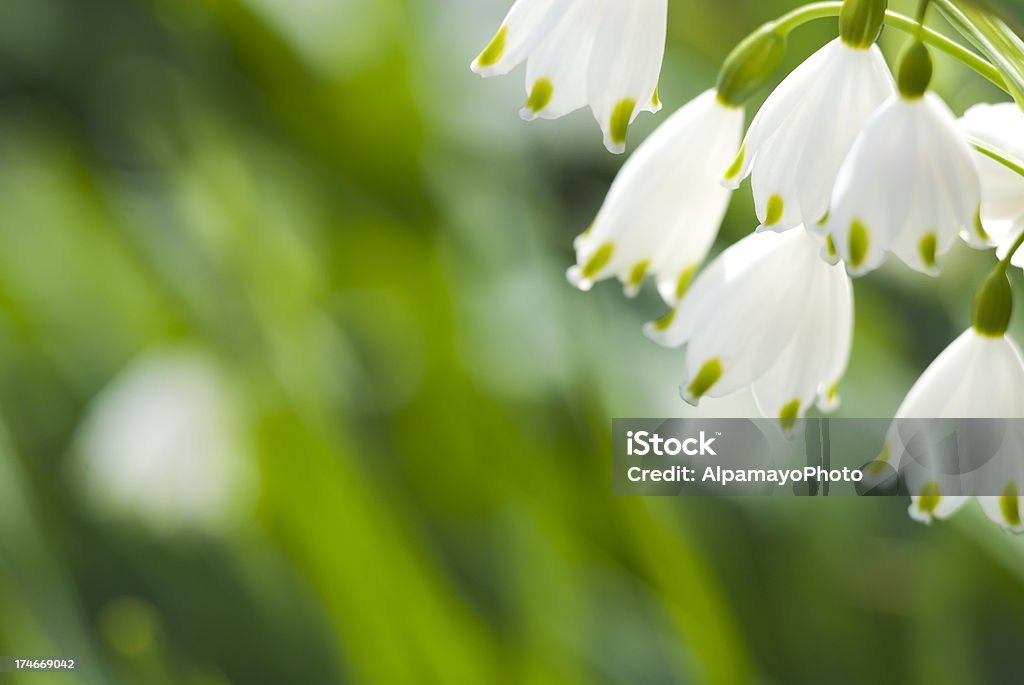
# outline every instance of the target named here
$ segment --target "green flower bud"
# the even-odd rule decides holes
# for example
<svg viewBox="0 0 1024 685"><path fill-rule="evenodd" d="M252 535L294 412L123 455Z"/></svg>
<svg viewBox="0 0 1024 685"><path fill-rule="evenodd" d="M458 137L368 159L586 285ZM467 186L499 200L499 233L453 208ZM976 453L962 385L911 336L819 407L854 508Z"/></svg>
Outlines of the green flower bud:
<svg viewBox="0 0 1024 685"><path fill-rule="evenodd" d="M880 35L884 24L885 14L888 4L887 0L845 0L840 15L840 35L844 43L851 47L859 49L867 49L875 43Z"/></svg>
<svg viewBox="0 0 1024 685"><path fill-rule="evenodd" d="M974 328L979 334L990 337L1002 337L1008 329L1013 307L1013 299L1011 285L1007 274L1005 265L1000 264L986 279L975 296L972 321Z"/></svg>
<svg viewBox="0 0 1024 685"><path fill-rule="evenodd" d="M727 59L719 75L717 89L719 101L730 107L740 107L769 81L784 57L787 43L785 34L777 29L773 22L763 26L737 46Z"/></svg>
<svg viewBox="0 0 1024 685"><path fill-rule="evenodd" d="M901 95L907 99L918 99L924 96L930 85L933 74L933 63L928 49L921 41L915 41L904 52L901 58L898 77L898 84Z"/></svg>

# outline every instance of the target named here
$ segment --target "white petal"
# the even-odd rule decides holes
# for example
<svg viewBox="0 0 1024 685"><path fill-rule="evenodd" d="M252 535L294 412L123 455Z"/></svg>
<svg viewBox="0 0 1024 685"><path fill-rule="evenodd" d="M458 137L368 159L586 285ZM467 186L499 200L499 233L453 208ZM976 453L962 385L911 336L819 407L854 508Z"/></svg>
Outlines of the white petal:
<svg viewBox="0 0 1024 685"><path fill-rule="evenodd" d="M749 157L744 167L751 169L756 212L763 226L778 230L787 230L802 224L814 226L828 213L833 186L841 164L858 132L894 92L892 78L878 48L857 51L837 40L819 51L822 58L808 60L813 68L796 79L799 88L780 88L780 98L770 97L752 126L746 153ZM768 129L769 121L777 127Z"/></svg>
<svg viewBox="0 0 1024 685"><path fill-rule="evenodd" d="M1024 531L1024 524L1022 518L1024 498L1010 494L995 496L977 496L978 501L987 517L1005 530L1017 533ZM1015 491L1014 487L1011 492Z"/></svg>
<svg viewBox="0 0 1024 685"><path fill-rule="evenodd" d="M959 231L973 224L980 198L980 187L970 150L956 129L952 113L938 97L928 93L924 99L909 101L897 96L881 109L858 137L840 170L833 196L832 211L826 226L839 255L847 263L850 274L859 275L879 267L890 249L911 267L927 273L935 273L934 257L946 251Z"/></svg>
<svg viewBox="0 0 1024 685"><path fill-rule="evenodd" d="M533 50L554 28L573 3L573 0L516 0L492 41L472 63L471 69L482 76L487 77L506 74L524 60Z"/></svg>
<svg viewBox="0 0 1024 685"><path fill-rule="evenodd" d="M972 328L963 334L940 354L914 385L897 412L897 418L1024 418L1024 358L1015 342L1007 337L994 338L980 335Z"/></svg>
<svg viewBox="0 0 1024 685"><path fill-rule="evenodd" d="M595 280L616 276L633 292L647 274L656 276L661 284L671 283L672 297L670 304L675 302L674 292L681 273L703 262L716 236L730 196L716 183L722 167L734 153L742 130L743 112L719 105L714 91L708 91L679 110L651 135L625 163L591 229L577 241L577 266L570 270L569 279L577 286L587 290Z"/></svg>
<svg viewBox="0 0 1024 685"><path fill-rule="evenodd" d="M994 239L1005 233L1013 222L1024 216L1024 178L997 162L980 153L975 152L982 188L982 216L986 230ZM964 132L1008 153L1018 160L1024 160L1024 114L1015 103L1002 103L997 105L982 104L969 108L960 121L960 127Z"/></svg>
<svg viewBox="0 0 1024 685"><path fill-rule="evenodd" d="M604 2L575 2L557 25L531 55L528 61L526 81L528 100L520 114L526 120L537 118L553 119L563 116L587 105L587 70L597 32L605 12Z"/></svg>
<svg viewBox="0 0 1024 685"><path fill-rule="evenodd" d="M759 407L765 416L776 418L802 417L819 398L823 408L832 409L836 407L835 387L844 372L848 362L852 339L853 304L850 280L842 266L833 266L819 260L805 284L806 300L802 320L794 332L790 343L770 370L754 382L753 391Z"/></svg>
<svg viewBox="0 0 1024 685"><path fill-rule="evenodd" d="M698 277L689 293L684 297L671 324L664 331L649 325L646 333L662 345L686 344L686 363L689 376L682 388L684 397L694 403L702 397L721 397L756 382L775 367L790 369L788 357L779 365L794 337L805 332L804 322L808 315L807 288L819 282L816 274L825 274L825 281L832 276L826 272L835 269L818 259L819 244L802 229L782 234L766 233L750 235L729 248ZM785 395L791 382L811 387L811 398L825 379L806 380L786 378L770 379L766 388L780 387ZM823 360L816 368L820 374L827 365ZM782 401L772 398L773 405Z"/></svg>
<svg viewBox="0 0 1024 685"><path fill-rule="evenodd" d="M911 517L915 520L929 525L933 519L944 519L949 517L965 504L968 498L963 496L937 495L930 497L911 496L912 501L908 510Z"/></svg>
<svg viewBox="0 0 1024 685"><path fill-rule="evenodd" d="M606 147L613 153L621 153L625 150L626 131L639 112L653 105L662 64L667 26L667 0L590 0L606 3L606 11L597 35L588 69L587 88L588 98L595 117L604 133Z"/></svg>

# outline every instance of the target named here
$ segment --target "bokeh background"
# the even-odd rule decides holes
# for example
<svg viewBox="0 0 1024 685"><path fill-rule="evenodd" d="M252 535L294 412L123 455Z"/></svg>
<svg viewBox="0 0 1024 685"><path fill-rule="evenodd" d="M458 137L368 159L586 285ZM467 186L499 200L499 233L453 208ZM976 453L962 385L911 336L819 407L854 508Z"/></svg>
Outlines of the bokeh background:
<svg viewBox="0 0 1024 685"><path fill-rule="evenodd" d="M1017 681L1024 624L1024 541L1003 534L972 506L949 522L925 528L908 520L905 500L641 500L610 497L610 418L687 415L677 393L683 359L646 341L639 327L663 312L653 291L630 303L612 283L582 295L564 282L573 240L595 214L623 158L609 156L587 111L556 122L522 123L523 74L481 82L467 68L510 6L499 0L3 0L0 17L0 655L77 656L77 674L0 674L4 683L245 683L1001 683ZM842 391L841 416L891 416L918 374L969 322L969 303L993 256L959 248L936 281L893 266L857 283L856 349ZM787 0L671 0L669 44L661 89L666 112L643 116L631 132L631 149L674 109L712 84L720 61L747 32L796 4ZM942 59L936 85L956 109L1002 97L979 78ZM718 250L753 229L748 187L736 194ZM793 35L789 68L836 34L826 20ZM747 415L754 405L744 396L702 407L708 415ZM887 55L897 55L904 36L886 32Z"/></svg>

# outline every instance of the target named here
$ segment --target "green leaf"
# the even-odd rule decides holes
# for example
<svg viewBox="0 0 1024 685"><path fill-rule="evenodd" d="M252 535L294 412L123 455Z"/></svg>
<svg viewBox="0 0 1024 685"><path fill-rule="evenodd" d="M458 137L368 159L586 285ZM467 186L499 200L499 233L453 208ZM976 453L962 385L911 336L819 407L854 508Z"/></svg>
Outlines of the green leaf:
<svg viewBox="0 0 1024 685"><path fill-rule="evenodd" d="M933 0L932 4L937 7L947 20L996 66L1004 76L1008 90L1020 107L1024 111L1024 42L993 9L985 3L980 3L975 0Z"/></svg>

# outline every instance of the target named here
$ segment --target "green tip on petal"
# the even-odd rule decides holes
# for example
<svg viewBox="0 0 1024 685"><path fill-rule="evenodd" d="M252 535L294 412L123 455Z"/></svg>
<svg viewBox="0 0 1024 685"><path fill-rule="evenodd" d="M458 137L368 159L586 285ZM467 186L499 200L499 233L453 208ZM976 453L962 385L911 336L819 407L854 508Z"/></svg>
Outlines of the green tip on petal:
<svg viewBox="0 0 1024 685"><path fill-rule="evenodd" d="M736 158L730 167L726 171L723 178L731 181L737 179L744 165L746 152L746 144L745 141Z"/></svg>
<svg viewBox="0 0 1024 685"><path fill-rule="evenodd" d="M697 375L689 385L686 392L690 396L695 400L699 399L708 393L720 379L723 374L724 370L720 360L717 357L706 362L702 367Z"/></svg>
<svg viewBox="0 0 1024 685"><path fill-rule="evenodd" d="M818 226L821 227L825 226L828 222L830 217L830 210L828 210L821 218L817 223Z"/></svg>
<svg viewBox="0 0 1024 685"><path fill-rule="evenodd" d="M854 220L850 226L849 235L849 259L850 265L856 268L862 265L868 254L869 242L869 233L865 225L860 220Z"/></svg>
<svg viewBox="0 0 1024 685"><path fill-rule="evenodd" d="M785 204L783 198L777 194L772 194L768 200L764 225L770 227L779 223L783 217Z"/></svg>
<svg viewBox="0 0 1024 685"><path fill-rule="evenodd" d="M882 450L873 462L868 466L867 470L870 475L875 476L881 474L889 463L891 456L891 448L888 442L884 445Z"/></svg>
<svg viewBox="0 0 1024 685"><path fill-rule="evenodd" d="M932 269L936 267L937 237L935 233L927 233L921 240L918 247L920 256L925 267Z"/></svg>
<svg viewBox="0 0 1024 685"><path fill-rule="evenodd" d="M661 106L660 98L659 93L660 85L656 86L651 100L651 105L656 108Z"/></svg>
<svg viewBox="0 0 1024 685"><path fill-rule="evenodd" d="M929 481L923 485L919 494L919 498L917 504L918 509L921 513L932 515L937 508L942 498L940 486L935 481Z"/></svg>
<svg viewBox="0 0 1024 685"><path fill-rule="evenodd" d="M507 27L503 26L497 33L489 44L477 58L478 65L482 67L489 67L497 64L505 52L507 33Z"/></svg>
<svg viewBox="0 0 1024 685"><path fill-rule="evenodd" d="M614 253L614 244L609 242L601 245L585 264L582 270L582 275L584 279L591 280L595 279L610 261Z"/></svg>
<svg viewBox="0 0 1024 685"><path fill-rule="evenodd" d="M1004 490L999 500L1000 510L1005 521L1010 527L1017 528L1021 526L1021 517L1019 505L1019 495L1017 487L1015 483L1009 483Z"/></svg>
<svg viewBox="0 0 1024 685"><path fill-rule="evenodd" d="M838 253L837 252L835 244L832 235L828 235L826 238L826 248L828 253L830 257L836 257Z"/></svg>
<svg viewBox="0 0 1024 685"><path fill-rule="evenodd" d="M610 125L609 134L612 142L617 145L624 145L626 141L628 130L636 104L636 100L628 98L619 102L613 111L610 121Z"/></svg>
<svg viewBox="0 0 1024 685"><path fill-rule="evenodd" d="M673 309L664 317L653 324L655 330L663 332L668 330L672 326L678 311L677 309Z"/></svg>
<svg viewBox="0 0 1024 685"><path fill-rule="evenodd" d="M639 288L642 284L646 276L651 263L650 260L644 260L634 266L630 274L628 283L631 288Z"/></svg>
<svg viewBox="0 0 1024 685"><path fill-rule="evenodd" d="M782 407L779 418L781 428L786 431L792 430L795 426L799 415L801 404L799 399L795 399Z"/></svg>
<svg viewBox="0 0 1024 685"><path fill-rule="evenodd" d="M681 274L676 286L675 298L677 302L683 299L695 274L698 267L696 264L687 269Z"/></svg>
<svg viewBox="0 0 1024 685"><path fill-rule="evenodd" d="M550 103L553 93L553 85L550 79L546 78L540 78L534 84L525 107L534 113L538 113L544 110Z"/></svg>

